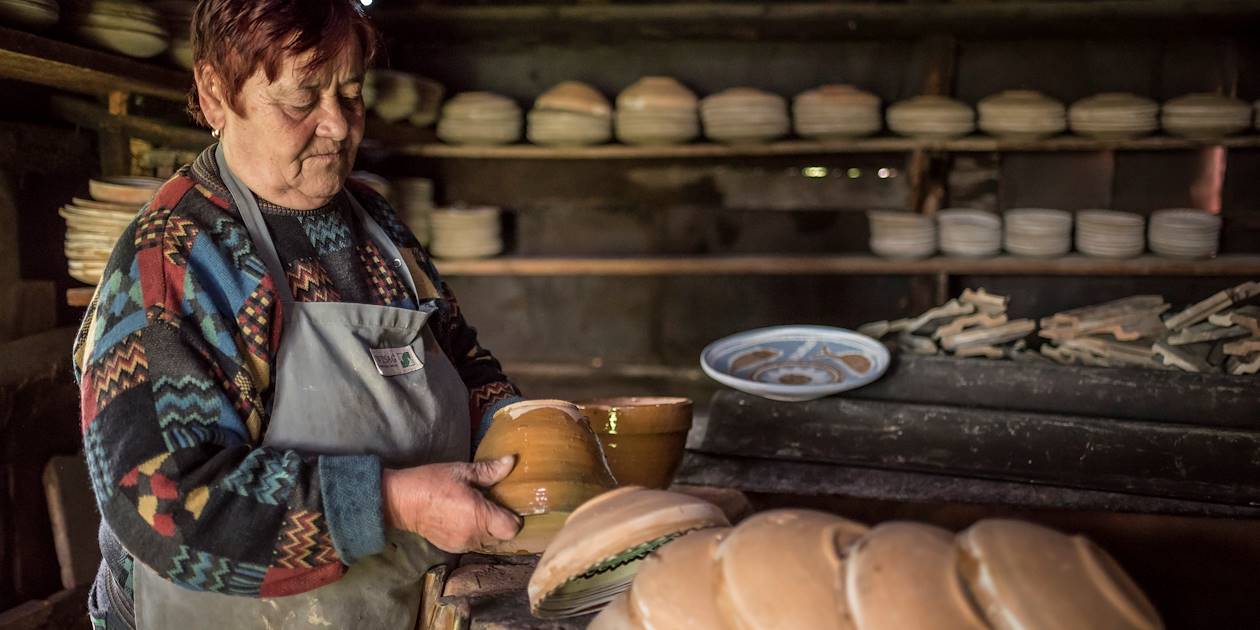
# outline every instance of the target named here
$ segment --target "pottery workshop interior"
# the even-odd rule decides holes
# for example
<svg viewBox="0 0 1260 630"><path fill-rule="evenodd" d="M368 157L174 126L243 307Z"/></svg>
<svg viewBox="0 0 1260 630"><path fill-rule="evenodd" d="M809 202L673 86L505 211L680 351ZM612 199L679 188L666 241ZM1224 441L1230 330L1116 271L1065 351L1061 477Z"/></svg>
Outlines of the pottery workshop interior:
<svg viewBox="0 0 1260 630"><path fill-rule="evenodd" d="M1260 18L1258 0L0 0L0 630L260 628L646 630L1099 630L1260 628Z"/></svg>

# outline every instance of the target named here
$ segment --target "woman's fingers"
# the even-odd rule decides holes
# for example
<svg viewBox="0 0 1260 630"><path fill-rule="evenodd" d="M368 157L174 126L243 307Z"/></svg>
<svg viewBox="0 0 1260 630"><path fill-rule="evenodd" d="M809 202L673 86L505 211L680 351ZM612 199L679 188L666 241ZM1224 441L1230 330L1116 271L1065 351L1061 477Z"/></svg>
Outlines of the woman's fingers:
<svg viewBox="0 0 1260 630"><path fill-rule="evenodd" d="M515 455L508 455L495 460L488 460L476 462L470 465L469 474L467 481L472 485L483 488L488 488L500 482L510 474L515 464Z"/></svg>

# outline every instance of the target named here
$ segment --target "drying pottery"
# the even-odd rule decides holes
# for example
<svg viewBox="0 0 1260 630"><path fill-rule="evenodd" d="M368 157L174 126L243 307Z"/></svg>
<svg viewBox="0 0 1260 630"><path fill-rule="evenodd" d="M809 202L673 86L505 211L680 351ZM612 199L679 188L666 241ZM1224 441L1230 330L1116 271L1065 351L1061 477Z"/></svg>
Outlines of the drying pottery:
<svg viewBox="0 0 1260 630"><path fill-rule="evenodd" d="M528 584L528 595L532 614L541 618L557 618L581 615L598 609L629 588L644 558L654 550L672 540L694 530L729 526L729 522L718 506L684 494L633 487L623 487L596 497L576 509L543 554Z"/></svg>
<svg viewBox="0 0 1260 630"><path fill-rule="evenodd" d="M888 367L890 358L887 348L870 337L848 330L821 326L781 326L743 332L719 340L706 347L701 356L701 365L706 374L726 386L773 400L788 401L803 401L815 399L863 386L878 379Z"/></svg>
<svg viewBox="0 0 1260 630"><path fill-rule="evenodd" d="M616 99L617 108L622 111L669 110L695 110L699 104L695 94L676 80L670 77L648 76L641 79L621 92Z"/></svg>
<svg viewBox="0 0 1260 630"><path fill-rule="evenodd" d="M34 30L41 30L56 24L60 17L59 5L54 0L0 0L0 22Z"/></svg>
<svg viewBox="0 0 1260 630"><path fill-rule="evenodd" d="M953 534L943 529L923 524L905 522L889 522L875 527L852 546L845 557L845 591L852 616L859 630L984 630L988 627L972 604L955 570Z"/></svg>
<svg viewBox="0 0 1260 630"><path fill-rule="evenodd" d="M842 550L868 531L864 525L825 513L809 510L776 510L756 515L746 520L719 545L717 552L719 582L717 590L717 605L727 628L741 630L797 630L803 628L818 630L854 630L844 591Z"/></svg>
<svg viewBox="0 0 1260 630"><path fill-rule="evenodd" d="M718 566L715 556L718 546L732 530L725 528L712 528L691 533L661 548L643 561L629 593L629 616L644 628L692 629L697 630L720 629L724 626L716 601Z"/></svg>
<svg viewBox="0 0 1260 630"><path fill-rule="evenodd" d="M577 81L565 81L553 87L538 97L535 102L535 109L578 113L606 119L611 118L612 109L608 99L596 89L588 84Z"/></svg>
<svg viewBox="0 0 1260 630"><path fill-rule="evenodd" d="M1067 535L1027 522L994 519L979 522L957 536L958 570L990 625L997 630L1022 630L1094 628L1123 629L1155 629L1163 627L1157 613L1138 587L1108 555L1083 537Z"/></svg>
<svg viewBox="0 0 1260 630"><path fill-rule="evenodd" d="M164 182L160 179L148 177L110 177L89 180L89 192L95 200L108 203L133 206L140 206L148 202Z"/></svg>
<svg viewBox="0 0 1260 630"><path fill-rule="evenodd" d="M693 401L685 398L627 397L596 400L579 405L597 436L614 477L619 485L635 485L650 488L664 488L669 485L682 456L687 434L692 422Z"/></svg>
<svg viewBox="0 0 1260 630"><path fill-rule="evenodd" d="M643 630L643 626L631 616L628 600L628 594L623 593L612 600L591 622L587 627L587 630Z"/></svg>

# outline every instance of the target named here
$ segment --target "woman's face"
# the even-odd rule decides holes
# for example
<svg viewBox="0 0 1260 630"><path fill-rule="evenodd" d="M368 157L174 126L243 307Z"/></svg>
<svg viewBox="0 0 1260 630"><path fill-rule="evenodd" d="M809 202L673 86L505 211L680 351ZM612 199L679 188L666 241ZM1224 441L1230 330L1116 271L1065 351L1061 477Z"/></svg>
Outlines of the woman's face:
<svg viewBox="0 0 1260 630"><path fill-rule="evenodd" d="M222 126L211 121L220 131L226 159L233 172L254 192L272 203L295 209L314 209L327 204L340 190L353 166L364 128L364 105L362 100L363 62L357 46L352 46L331 63L308 74L301 72L309 54L296 57L287 56L275 81L270 83L261 68L244 83L238 101L239 115L230 108L222 107Z"/></svg>

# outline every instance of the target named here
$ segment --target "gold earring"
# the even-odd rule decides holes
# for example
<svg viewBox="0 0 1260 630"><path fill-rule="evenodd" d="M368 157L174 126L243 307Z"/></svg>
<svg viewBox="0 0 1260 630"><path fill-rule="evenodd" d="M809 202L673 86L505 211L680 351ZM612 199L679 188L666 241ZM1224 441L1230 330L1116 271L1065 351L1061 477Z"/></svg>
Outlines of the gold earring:
<svg viewBox="0 0 1260 630"><path fill-rule="evenodd" d="M216 128L217 129L213 129L211 133L212 137L216 138L216 139L220 137L220 130Z"/></svg>

